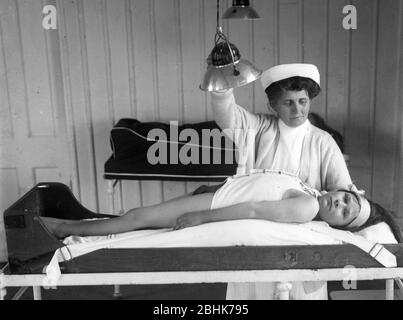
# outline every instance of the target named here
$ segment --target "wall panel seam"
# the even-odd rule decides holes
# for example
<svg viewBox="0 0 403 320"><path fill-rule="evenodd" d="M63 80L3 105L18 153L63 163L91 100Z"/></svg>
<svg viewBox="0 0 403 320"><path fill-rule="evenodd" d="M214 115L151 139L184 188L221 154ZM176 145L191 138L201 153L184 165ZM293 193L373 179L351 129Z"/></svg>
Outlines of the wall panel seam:
<svg viewBox="0 0 403 320"><path fill-rule="evenodd" d="M115 122L114 108L113 87L112 81L113 77L112 72L111 46L109 33L110 29L109 23L108 14L107 0L102 0L102 34L104 50L105 57L106 79L107 93L106 91L107 97L107 101L108 105L107 107L109 115L109 122L112 126Z"/></svg>
<svg viewBox="0 0 403 320"><path fill-rule="evenodd" d="M18 3L18 1L15 1L16 15L17 19L16 19L18 31L18 35L19 39L18 40L20 49L21 57L21 65L23 81L24 90L25 114L27 121L26 120L27 128L27 138L31 137L32 135L32 131L31 122L29 121L30 117L29 103L28 94L27 96L28 89L26 75L26 68L24 58L24 48L22 38L21 22L20 15L20 11ZM18 132L17 130L16 135L18 138Z"/></svg>
<svg viewBox="0 0 403 320"><path fill-rule="evenodd" d="M298 21L299 29L300 29L298 33L298 56L299 62L302 62L304 58L304 19L304 0L299 0L298 5Z"/></svg>
<svg viewBox="0 0 403 320"><path fill-rule="evenodd" d="M70 158L70 167L73 172L69 173L71 177L73 174L75 178L74 186L77 188L77 196L80 201L81 199L81 189L79 181L78 158L77 145L76 128L74 118L74 111L72 103L73 98L72 95L71 81L68 37L62 34L67 34L67 30L65 10L62 0L57 0L57 6L61 12L58 20L59 26L58 30L59 34L59 42L62 79L64 105L66 117L66 123L67 135Z"/></svg>
<svg viewBox="0 0 403 320"><path fill-rule="evenodd" d="M160 110L159 85L158 76L158 58L157 53L158 47L156 30L155 7L155 0L150 0L149 3L150 30L152 42L151 40L151 46L153 54L152 65L153 70L152 71L154 87L154 96L155 100L154 113L154 117L159 121L161 117Z"/></svg>
<svg viewBox="0 0 403 320"><path fill-rule="evenodd" d="M137 118L138 111L137 110L137 102L136 79L135 77L136 75L135 65L136 59L134 47L134 39L132 13L133 15L132 5L130 0L125 0L125 13L126 35L127 46L128 66L129 88L129 92L130 106L131 116Z"/></svg>
<svg viewBox="0 0 403 320"><path fill-rule="evenodd" d="M275 20L275 45L276 49L275 56L276 65L278 65L280 61L280 0L275 0L275 9L274 11L276 12L274 22Z"/></svg>
<svg viewBox="0 0 403 320"><path fill-rule="evenodd" d="M393 209L396 210L396 216L400 218L403 217L403 212L398 211L401 209L399 204L401 188L403 187L402 165L403 157L402 159L403 151L403 131L402 127L403 123L403 113L402 109L403 105L403 0L399 0L399 8L398 12L400 12L398 23L398 47L400 50L400 54L397 61L398 67L397 66L398 73L398 77L396 85L397 101L396 134L397 138L396 140L395 161L394 188Z"/></svg>
<svg viewBox="0 0 403 320"><path fill-rule="evenodd" d="M52 130L53 136L56 136L57 121L56 116L57 110L53 109L58 107L56 102L54 89L54 85L58 85L53 83L52 82L52 73L54 73L54 70L52 64L49 60L50 60L49 53L51 49L51 47L48 40L48 36L47 32L52 32L52 30L47 30L43 29L42 34L44 39L45 47L46 61L48 80L48 84L50 96L50 101L51 105L50 107L52 123ZM46 3L42 0L42 7Z"/></svg>
<svg viewBox="0 0 403 320"><path fill-rule="evenodd" d="M201 55L203 58L200 63L201 75L204 75L206 68L206 64L204 59L207 57L206 38L206 32L205 30L206 26L205 21L205 17L204 0L199 0L199 7L200 11L199 20L199 40L202 45L200 46L201 50L202 50ZM209 108L208 104L207 93L206 93L202 95L203 99L204 111L205 117L204 121L208 119L208 108Z"/></svg>
<svg viewBox="0 0 403 320"><path fill-rule="evenodd" d="M325 4L325 12L326 10L325 19L325 39L326 43L324 59L325 59L325 72L326 76L324 78L326 91L325 92L325 96L324 100L325 106L325 117L326 121L328 121L328 117L329 97L329 80L328 82L329 74L329 56L330 40L329 42L330 29L329 25L330 21L330 0L327 0Z"/></svg>
<svg viewBox="0 0 403 320"><path fill-rule="evenodd" d="M374 181L375 159L375 148L376 126L376 106L378 79L377 80L378 66L378 54L379 50L378 46L379 42L379 35L380 5L379 0L375 0L374 24L373 27L374 32L373 36L374 38L373 42L372 55L374 64L373 71L373 80L371 86L371 90L372 94L371 99L372 99L371 106L370 119L371 125L368 132L369 137L368 141L370 145L367 150L371 150L371 189L370 193L372 199L374 196Z"/></svg>
<svg viewBox="0 0 403 320"><path fill-rule="evenodd" d="M352 75L352 71L351 67L352 63L352 54L353 48L352 43L353 41L352 36L352 32L350 29L349 31L345 31L347 32L346 43L346 48L347 52L346 57L346 91L345 89L346 95L347 109L344 118L345 119L343 127L343 136L346 136L348 129L350 125L351 113L351 91ZM347 0L346 3L352 3L348 0Z"/></svg>
<svg viewBox="0 0 403 320"><path fill-rule="evenodd" d="M161 109L159 93L159 79L158 75L159 69L159 64L157 52L158 48L157 32L156 28L155 7L155 0L150 0L149 3L150 28L150 32L152 40L151 42L151 46L153 54L152 64L153 72L152 71L153 76L155 105L154 106L154 120L161 121ZM164 200L163 195L163 182L159 181L158 183L162 197L162 200Z"/></svg>
<svg viewBox="0 0 403 320"><path fill-rule="evenodd" d="M9 118L10 128L11 131L9 136L8 137L12 139L15 135L14 130L14 123L12 113L10 96L9 87L9 80L7 68L7 60L5 51L4 38L4 34L2 24L0 20L0 44L2 53L3 61L1 62L4 66L5 90L6 89L5 95L6 95L7 106L9 114Z"/></svg>
<svg viewBox="0 0 403 320"><path fill-rule="evenodd" d="M90 88L90 79L89 72L88 55L87 48L85 39L86 37L84 10L83 0L77 2L78 18L78 22L80 41L81 60L83 67L82 66L84 97L85 108L86 113L88 126L87 125L90 145L89 149L91 161L91 170L93 181L94 188L95 208L96 211L99 211L99 199L97 178L96 169L96 158L94 141L94 131L92 117L92 112Z"/></svg>
<svg viewBox="0 0 403 320"><path fill-rule="evenodd" d="M178 101L179 117L178 121L183 122L184 118L185 111L184 100L184 83L183 76L184 78L183 69L183 53L182 34L181 30L182 25L180 11L180 4L179 0L175 0L174 3L175 18L177 23L175 24L177 37L176 40L176 58L178 69L177 67L178 90Z"/></svg>

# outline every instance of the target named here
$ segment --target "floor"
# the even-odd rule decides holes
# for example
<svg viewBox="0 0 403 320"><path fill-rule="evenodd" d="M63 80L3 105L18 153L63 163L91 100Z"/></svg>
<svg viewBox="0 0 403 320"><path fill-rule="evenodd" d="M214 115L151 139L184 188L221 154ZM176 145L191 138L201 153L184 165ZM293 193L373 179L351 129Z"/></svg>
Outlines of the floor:
<svg viewBox="0 0 403 320"><path fill-rule="evenodd" d="M117 299L130 300L221 300L225 299L226 284L185 284L181 285L177 285L149 285L127 286L121 286L122 297ZM113 295L113 286L83 286L79 287L59 287L55 290L50 289L46 290L42 289L42 299L47 300L107 300L116 299ZM28 288L21 298L21 300L33 300L32 288ZM11 300L19 288L7 288L7 293L6 300Z"/></svg>
<svg viewBox="0 0 403 320"><path fill-rule="evenodd" d="M226 284L184 284L182 285L152 285L130 286L121 286L122 297L118 299L129 300L221 300L225 299ZM46 290L42 290L42 299L47 300L107 300L116 299L113 295L113 286L99 286L95 287L89 286L83 286L81 287L60 287L55 290L50 289ZM359 281L357 290L344 290L339 282L328 282L329 300L383 300L385 296L384 285L384 281ZM32 288L28 288L22 296L21 300L33 300ZM7 293L6 300L12 299L19 288L8 288ZM395 290L395 300L403 300L403 292Z"/></svg>
<svg viewBox="0 0 403 320"><path fill-rule="evenodd" d="M356 290L344 290L341 282L328 282L329 300L385 300L385 280L374 280L372 281L358 281ZM394 300L403 300L403 292L399 290L399 289L396 283L394 285L395 291Z"/></svg>

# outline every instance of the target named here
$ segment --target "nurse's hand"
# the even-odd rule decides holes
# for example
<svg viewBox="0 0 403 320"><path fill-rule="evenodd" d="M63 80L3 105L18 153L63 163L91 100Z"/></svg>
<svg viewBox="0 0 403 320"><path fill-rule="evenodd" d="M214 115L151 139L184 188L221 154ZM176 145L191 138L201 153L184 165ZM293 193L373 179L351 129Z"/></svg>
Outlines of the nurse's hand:
<svg viewBox="0 0 403 320"><path fill-rule="evenodd" d="M192 212L183 214L183 215L178 218L177 219L175 224L173 228L174 230L178 230L183 229L189 227L196 226L204 223L207 222L205 218L206 216L206 212L202 211L198 211L196 212Z"/></svg>

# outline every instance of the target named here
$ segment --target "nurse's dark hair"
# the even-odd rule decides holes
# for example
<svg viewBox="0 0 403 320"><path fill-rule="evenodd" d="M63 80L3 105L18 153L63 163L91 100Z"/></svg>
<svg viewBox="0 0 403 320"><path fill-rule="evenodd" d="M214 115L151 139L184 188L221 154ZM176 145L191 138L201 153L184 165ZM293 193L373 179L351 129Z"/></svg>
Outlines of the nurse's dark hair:
<svg viewBox="0 0 403 320"><path fill-rule="evenodd" d="M393 234L397 241L397 242L402 243L403 241L402 233L393 216L391 212L380 205L372 201L367 199L370 205L370 216L364 225L354 228L349 229L349 231L354 232L359 231L368 227L379 223L384 222L389 226Z"/></svg>
<svg viewBox="0 0 403 320"><path fill-rule="evenodd" d="M316 82L309 78L301 77L295 76L297 77L293 77L278 81L273 83L265 89L265 93L266 93L270 103L273 106L275 103L281 96L284 91L297 91L306 90L310 99L312 100L315 97L320 93L320 86Z"/></svg>

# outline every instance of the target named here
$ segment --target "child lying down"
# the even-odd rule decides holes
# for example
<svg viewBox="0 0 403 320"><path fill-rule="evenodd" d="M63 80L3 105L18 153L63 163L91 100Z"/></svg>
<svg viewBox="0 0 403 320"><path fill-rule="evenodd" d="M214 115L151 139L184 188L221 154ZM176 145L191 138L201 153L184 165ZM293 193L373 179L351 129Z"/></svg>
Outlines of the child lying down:
<svg viewBox="0 0 403 320"><path fill-rule="evenodd" d="M214 193L207 193L195 195L187 195L155 205L132 209L119 217L103 220L87 221L67 220L45 217L39 217L46 228L58 238L64 238L71 235L82 236L96 236L127 232L140 229L169 228L176 230L211 222L242 219L261 219L286 223L303 223L315 220L325 221L332 227L356 232L373 224L384 221L389 225L397 241L402 242L400 230L390 213L379 205L367 199L355 188L348 190L340 190L329 192L320 192L305 185L299 178L283 172L265 171L242 176L236 176L227 179L226 183Z"/></svg>

